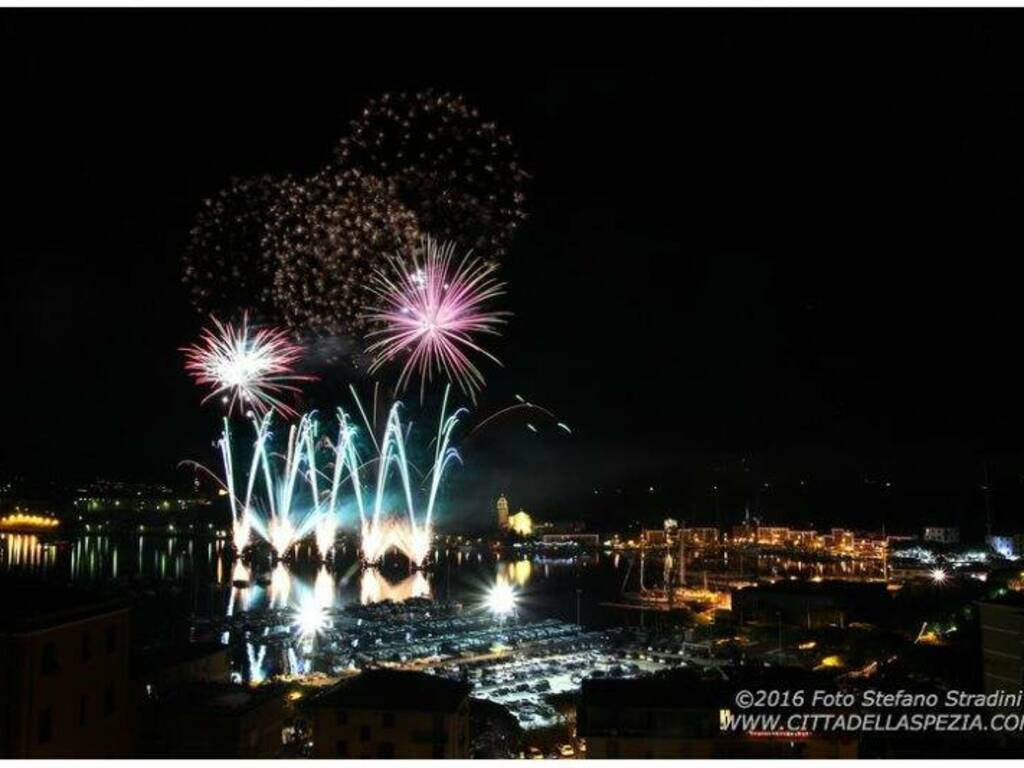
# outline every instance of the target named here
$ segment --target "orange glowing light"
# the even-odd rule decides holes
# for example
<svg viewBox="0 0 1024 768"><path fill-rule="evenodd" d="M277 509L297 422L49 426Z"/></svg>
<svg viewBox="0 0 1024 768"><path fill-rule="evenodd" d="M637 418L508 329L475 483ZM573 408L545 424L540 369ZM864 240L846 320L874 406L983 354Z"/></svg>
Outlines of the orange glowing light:
<svg viewBox="0 0 1024 768"><path fill-rule="evenodd" d="M59 519L38 515L17 512L8 515L0 519L0 530L51 530L59 526L60 522Z"/></svg>

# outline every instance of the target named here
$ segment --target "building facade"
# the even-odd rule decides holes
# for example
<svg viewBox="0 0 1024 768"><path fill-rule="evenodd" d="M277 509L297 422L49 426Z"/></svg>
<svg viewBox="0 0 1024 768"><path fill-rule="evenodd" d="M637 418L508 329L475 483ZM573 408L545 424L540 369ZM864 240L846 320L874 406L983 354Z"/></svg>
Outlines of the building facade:
<svg viewBox="0 0 1024 768"><path fill-rule="evenodd" d="M248 758L253 759L281 757L284 744L283 733L288 713L288 702L285 690L279 686L267 685L254 688L235 684L209 683L184 683L145 700L140 711L139 736L139 754L143 757L207 758L216 759Z"/></svg>
<svg viewBox="0 0 1024 768"><path fill-rule="evenodd" d="M959 529L955 527L925 527L923 531L923 541L938 544L958 544L960 539Z"/></svg>
<svg viewBox="0 0 1024 768"><path fill-rule="evenodd" d="M730 714L726 708L736 695L718 682L698 679L687 673L669 674L632 680L590 679L583 681L578 714L578 735L586 741L586 759L827 758L855 758L859 752L855 738L810 734L787 734L781 738L723 730L723 719Z"/></svg>
<svg viewBox="0 0 1024 768"><path fill-rule="evenodd" d="M129 756L134 751L134 702L130 681L130 607L122 601L99 601L74 590L39 584L0 584L6 596L4 616L0 619L0 678L4 685L0 700L0 758L112 758Z"/></svg>
<svg viewBox="0 0 1024 768"><path fill-rule="evenodd" d="M985 693L991 693L1002 691L1015 692L1024 687L1024 600L1020 593L1012 592L1001 599L979 603L984 683Z"/></svg>
<svg viewBox="0 0 1024 768"><path fill-rule="evenodd" d="M469 685L423 673L377 669L364 671L314 698L306 705L311 715L315 758L357 758L361 759L392 758L418 759L429 758L468 758L470 754L469 725Z"/></svg>

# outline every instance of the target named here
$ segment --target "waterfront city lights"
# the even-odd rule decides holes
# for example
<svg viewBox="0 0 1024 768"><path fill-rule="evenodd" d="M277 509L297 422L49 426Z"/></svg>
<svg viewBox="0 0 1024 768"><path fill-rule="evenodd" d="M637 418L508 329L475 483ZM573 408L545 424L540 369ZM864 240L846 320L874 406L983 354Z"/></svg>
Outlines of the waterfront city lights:
<svg viewBox="0 0 1024 768"><path fill-rule="evenodd" d="M931 578L934 583L939 584L944 583L947 578L947 574L942 568L937 568L931 571Z"/></svg>
<svg viewBox="0 0 1024 768"><path fill-rule="evenodd" d="M0 529L13 529L42 530L53 529L59 526L60 522L58 519L45 516L18 512L0 518Z"/></svg>
<svg viewBox="0 0 1024 768"><path fill-rule="evenodd" d="M509 583L503 580L499 580L494 585L489 592L487 600L487 607L494 615L503 617L512 614L515 610L517 602L517 595L513 586Z"/></svg>

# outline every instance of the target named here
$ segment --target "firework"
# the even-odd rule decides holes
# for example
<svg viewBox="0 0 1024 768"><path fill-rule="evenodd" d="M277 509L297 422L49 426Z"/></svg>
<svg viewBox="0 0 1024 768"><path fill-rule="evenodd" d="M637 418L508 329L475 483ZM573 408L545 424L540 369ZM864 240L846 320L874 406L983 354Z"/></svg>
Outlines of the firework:
<svg viewBox="0 0 1024 768"><path fill-rule="evenodd" d="M568 424L558 420L559 416L549 409L543 406L527 400L518 394L514 394L516 403L501 408L482 418L469 430L463 442L467 442L496 422L507 421L506 417L523 411L528 415L542 415L558 428L571 436L572 431ZM527 428L535 433L539 431L535 423L526 421Z"/></svg>
<svg viewBox="0 0 1024 768"><path fill-rule="evenodd" d="M315 596L304 599L294 611L293 625L301 638L311 638L325 629L328 625L328 618L325 607Z"/></svg>
<svg viewBox="0 0 1024 768"><path fill-rule="evenodd" d="M422 598L429 598L431 594L430 583L422 571L418 570L397 583L393 583L377 569L366 569L360 576L360 603L365 605L389 601L396 603L402 603L409 599Z"/></svg>
<svg viewBox="0 0 1024 768"><path fill-rule="evenodd" d="M231 182L230 186L204 201L192 228L183 258L184 278L195 306L202 311L233 317L240 307L250 307L263 320L283 323L302 336L357 332L360 308L367 296L362 291L372 271L381 265L386 255L409 248L420 237L416 216L398 202L396 185L353 169L340 170L330 165L307 179L261 177Z"/></svg>
<svg viewBox="0 0 1024 768"><path fill-rule="evenodd" d="M357 511L363 561L376 564L392 546L404 553L414 565L421 565L429 555L433 534L433 515L440 484L449 465L460 458L449 442L463 409L447 414L448 392L446 388L436 434L433 439L433 467L424 475L427 486L424 505L416 504L412 473L413 467L406 454L407 431L399 417L400 403L395 403L389 410L381 439L372 438L376 456L365 462L356 444L360 431L342 408L337 409L338 432L336 441L315 438L318 429L314 414L307 414L289 428L286 452L281 456L270 451L272 411L260 419L251 417L256 437L247 475L236 475L229 422L226 417L220 446L225 472L224 481L219 481L228 498L236 533L236 547L240 550L247 544L250 529L270 544L281 559L300 541L312 532L322 558L327 557L340 521L341 494L347 488ZM397 471L405 514L393 515L386 507L391 473ZM372 494L364 495L365 468L373 462L378 466ZM281 576L275 590L286 598L287 586ZM356 397L368 433L372 436L372 427ZM333 467L329 475L320 467ZM245 528L244 538L237 532Z"/></svg>
<svg viewBox="0 0 1024 768"><path fill-rule="evenodd" d="M290 183L271 207L262 247L275 260L271 292L275 308L284 322L304 335L359 333L361 309L368 297L366 287L372 274L384 264L387 255L406 251L418 240L419 232L416 217L398 202L392 185L357 171L328 168L299 183Z"/></svg>
<svg viewBox="0 0 1024 768"><path fill-rule="evenodd" d="M292 366L302 358L303 348L291 342L284 331L273 329L252 330L248 324L248 317L244 316L240 326L224 323L211 316L214 329L203 328L199 343L183 349L186 359L186 369L198 384L212 387L203 402L220 395L229 413L237 408L241 413L250 408L259 415L276 409L284 415L296 415L295 411L280 399L279 395L287 391L300 392L293 382L308 381L314 377L296 374Z"/></svg>
<svg viewBox="0 0 1024 768"><path fill-rule="evenodd" d="M280 181L267 176L248 179L235 179L215 195L202 201L183 254L183 278L195 307L204 315L215 314L231 319L243 307L250 307L261 319L271 319L276 315L272 303L271 285L275 270L274 256L263 249L269 213L283 193L287 180Z"/></svg>
<svg viewBox="0 0 1024 768"><path fill-rule="evenodd" d="M336 586L333 577L325 565L321 565L315 580L313 592L315 600L326 609L333 606Z"/></svg>
<svg viewBox="0 0 1024 768"><path fill-rule="evenodd" d="M336 151L336 161L306 179L259 177L234 181L201 204L183 255L184 281L198 310L234 319L244 306L262 321L284 324L303 337L361 335L367 282L388 256L408 252L425 232L496 261L503 256L523 217L523 189L526 178L511 139L457 95L427 93L388 95L370 101Z"/></svg>
<svg viewBox="0 0 1024 768"><path fill-rule="evenodd" d="M376 327L368 333L369 345L366 351L374 357L369 369L372 373L395 359L405 358L395 390L402 390L415 372L421 379L421 397L427 383L438 373L457 383L472 400L484 383L484 377L467 353L476 352L501 365L497 358L479 345L475 338L482 334L496 335L507 313L486 309L490 300L503 294L504 284L494 279L495 266L468 256L455 263L453 244L439 245L427 238L423 244L423 257L416 253L407 263L392 259L389 269L376 272L371 286L378 304L367 311L367 317Z"/></svg>
<svg viewBox="0 0 1024 768"><path fill-rule="evenodd" d="M232 533L232 543L236 551L240 553L247 547L251 536L251 523L248 511L243 511L238 517L233 516Z"/></svg>
<svg viewBox="0 0 1024 768"><path fill-rule="evenodd" d="M271 574L271 579L269 593L269 600L271 608L283 608L289 605L290 598L292 587L292 577L290 572L285 566L283 562L278 562Z"/></svg>
<svg viewBox="0 0 1024 768"><path fill-rule="evenodd" d="M355 432L343 411L339 410L340 434L338 443L347 458L355 505L358 511L361 536L360 548L365 562L378 563L392 546L404 553L413 564L420 565L426 560L433 537L433 515L441 481L449 464L460 460L457 451L450 446L452 434L464 410L460 409L446 416L449 390L446 386L436 433L432 441L434 447L433 464L428 474L430 482L423 514L417 517L410 470L411 466L406 453L406 434L399 415L401 404L396 402L388 413L383 436L378 443L375 439L377 472L372 507L367 510L361 490L361 462L353 439ZM398 470L407 517L386 517L384 513L385 495L392 466ZM368 431L373 430L357 398Z"/></svg>
<svg viewBox="0 0 1024 768"><path fill-rule="evenodd" d="M441 239L453 241L464 249L473 249L494 260L502 257L523 218L524 188L527 177L510 136L502 132L495 123L485 120L462 96L429 90L417 93L387 94L369 101L358 118L351 123L350 134L340 141L336 154L340 167L358 168L395 184L401 202L415 213L423 230Z"/></svg>
<svg viewBox="0 0 1024 768"><path fill-rule="evenodd" d="M328 554L335 544L338 522L336 516L323 511L320 515L314 530L316 547L322 558L326 558Z"/></svg>

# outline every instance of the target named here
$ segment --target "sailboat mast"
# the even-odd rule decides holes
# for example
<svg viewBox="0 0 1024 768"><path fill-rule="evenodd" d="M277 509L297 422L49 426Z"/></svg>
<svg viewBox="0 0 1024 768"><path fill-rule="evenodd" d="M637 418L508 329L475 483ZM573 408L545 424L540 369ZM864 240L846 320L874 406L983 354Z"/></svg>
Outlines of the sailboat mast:
<svg viewBox="0 0 1024 768"><path fill-rule="evenodd" d="M679 530L679 580L681 588L685 588L686 584L685 561L685 520Z"/></svg>

